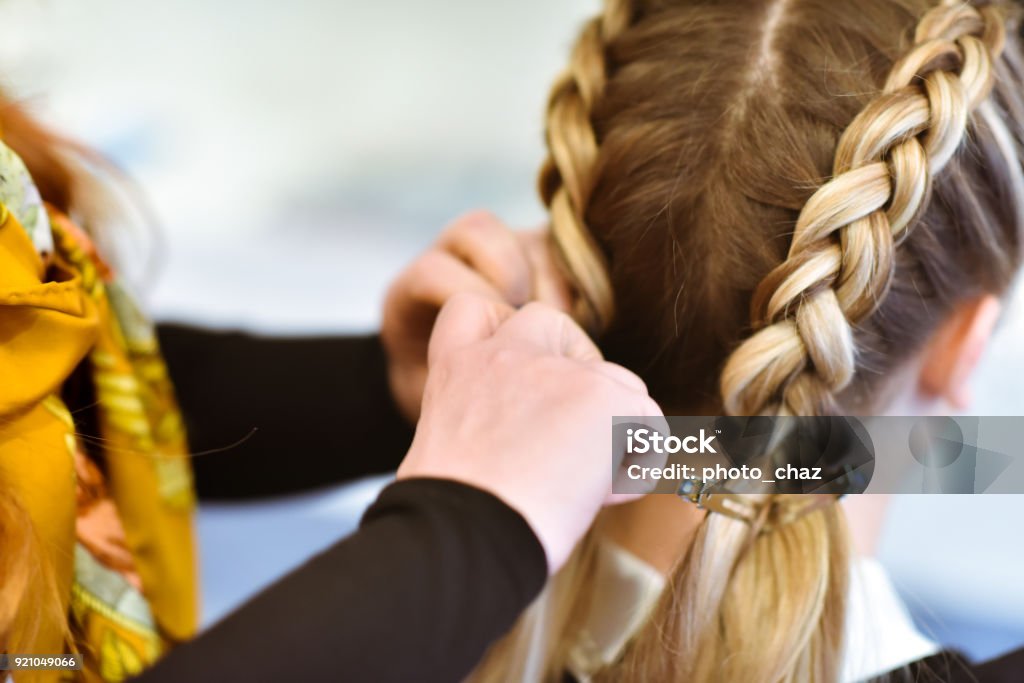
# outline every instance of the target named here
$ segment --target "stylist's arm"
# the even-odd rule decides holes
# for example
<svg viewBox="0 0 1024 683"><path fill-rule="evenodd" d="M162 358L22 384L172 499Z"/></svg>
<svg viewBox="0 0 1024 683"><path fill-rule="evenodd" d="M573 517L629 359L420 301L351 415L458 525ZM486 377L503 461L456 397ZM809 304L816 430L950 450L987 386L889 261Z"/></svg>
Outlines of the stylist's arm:
<svg viewBox="0 0 1024 683"><path fill-rule="evenodd" d="M517 312L502 304L469 294L453 298L440 313L430 344L421 417L411 449L398 471L398 481L388 486L364 516L359 531L305 564L192 642L178 647L140 681L304 680L458 681L471 670L491 642L502 635L540 590L548 574L560 568L610 492L611 479L611 415L661 415L639 378L624 369L606 362L584 333L565 315L535 303Z"/></svg>

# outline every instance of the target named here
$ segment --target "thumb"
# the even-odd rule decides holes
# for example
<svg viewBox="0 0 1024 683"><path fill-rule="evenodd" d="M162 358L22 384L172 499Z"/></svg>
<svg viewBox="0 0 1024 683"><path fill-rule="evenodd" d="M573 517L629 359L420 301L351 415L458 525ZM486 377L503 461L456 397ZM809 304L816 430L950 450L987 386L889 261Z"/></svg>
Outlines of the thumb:
<svg viewBox="0 0 1024 683"><path fill-rule="evenodd" d="M493 336L502 323L514 313L514 309L503 303L476 294L460 293L450 298L441 309L436 320L428 346L428 367L433 365L439 358L462 348L472 343L485 340Z"/></svg>

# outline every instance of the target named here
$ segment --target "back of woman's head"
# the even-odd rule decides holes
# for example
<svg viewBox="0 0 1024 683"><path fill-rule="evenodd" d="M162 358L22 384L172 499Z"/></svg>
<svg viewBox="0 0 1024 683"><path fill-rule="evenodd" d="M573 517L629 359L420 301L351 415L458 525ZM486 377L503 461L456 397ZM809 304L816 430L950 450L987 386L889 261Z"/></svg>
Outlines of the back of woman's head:
<svg viewBox="0 0 1024 683"><path fill-rule="evenodd" d="M731 414L866 412L881 409L887 380L921 349L960 303L983 294L1004 293L1020 263L1024 230L1024 182L1020 163L1024 121L1024 77L1014 13L1008 4L918 0L606 0L604 12L584 27L565 73L552 90L547 117L550 156L541 175L541 193L550 210L553 237L580 295L577 316L599 335L605 354L641 374L666 412ZM657 609L618 662L598 677L629 680L830 681L838 678L849 553L839 506L831 505L774 528L769 521L794 500L771 495L748 500L758 511L753 524L710 513L677 566ZM549 644L547 675L558 676L588 591L601 590L582 580L556 581L545 598L560 616L558 643ZM565 572L585 576L589 553L581 553Z"/></svg>
<svg viewBox="0 0 1024 683"><path fill-rule="evenodd" d="M834 411L837 397L848 411L873 409L880 379L909 358L960 300L982 292L1001 293L1021 260L1024 201L1019 154L1024 113L1024 86L1014 21L1003 47L1006 7L925 0L680 2L663 0L608 0L604 14L587 25L574 51L569 70L553 91L548 116L551 158L542 175L542 194L551 205L554 234L577 281L592 327L608 326L602 342L608 356L640 372L666 409L751 414L780 409L801 414Z"/></svg>

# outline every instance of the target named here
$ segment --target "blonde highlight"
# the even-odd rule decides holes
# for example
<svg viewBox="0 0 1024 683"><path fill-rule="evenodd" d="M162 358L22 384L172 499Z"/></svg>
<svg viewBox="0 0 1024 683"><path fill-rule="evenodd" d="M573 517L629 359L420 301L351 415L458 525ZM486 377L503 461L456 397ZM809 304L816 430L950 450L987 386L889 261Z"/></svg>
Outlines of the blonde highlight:
<svg viewBox="0 0 1024 683"><path fill-rule="evenodd" d="M566 72L552 90L547 119L549 155L540 176L541 195L551 212L551 234L579 296L577 316L600 340L607 357L639 372L665 410L814 415L876 407L887 372L908 359L956 302L977 292L1003 293L1020 265L1024 230L1024 178L1019 160L1024 138L1024 69L1017 37L1019 18L1005 2L870 0L857 6L814 0L712 3L671 0L606 0L603 13L584 27ZM835 503L793 516L798 497L770 496L755 499L750 521L709 513L675 568L656 610L614 664L592 674L595 681L834 681L841 665L849 548L842 512ZM549 624L540 676L522 677L519 663L540 613L577 614L600 587L556 578L526 618L489 654L473 677L478 680L557 680L569 666L568 646L577 636L578 618L564 617ZM577 577L591 562L578 553L565 569ZM600 533L594 528L582 546L591 558Z"/></svg>
<svg viewBox="0 0 1024 683"><path fill-rule="evenodd" d="M994 7L980 8L949 0L930 10L917 25L914 48L895 64L881 94L858 115L839 139L832 178L815 192L799 214L786 261L769 274L754 293L751 318L762 328L735 350L723 370L721 386L725 408L730 414L754 415L766 412L802 415L835 413L833 399L852 379L857 358L852 327L874 311L893 280L894 249L928 202L933 176L942 170L959 148L967 130L968 114L982 103L994 83L993 61L1000 57L1005 39L1002 17ZM779 351L776 345L759 343L761 336L797 335L805 354Z"/></svg>

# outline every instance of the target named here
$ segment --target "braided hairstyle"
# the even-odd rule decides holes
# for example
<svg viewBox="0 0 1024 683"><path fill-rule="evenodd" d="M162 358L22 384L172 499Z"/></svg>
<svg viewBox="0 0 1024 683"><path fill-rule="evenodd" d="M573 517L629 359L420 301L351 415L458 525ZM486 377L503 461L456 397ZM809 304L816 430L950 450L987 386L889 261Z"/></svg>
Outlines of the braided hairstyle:
<svg viewBox="0 0 1024 683"><path fill-rule="evenodd" d="M986 100L996 77L993 62L1001 55L1005 40L1003 21L997 9L947 1L929 11L916 26L913 48L894 65L879 95L862 110L840 137L830 179L814 192L799 214L786 260L771 271L755 291L751 307L757 332L734 352L723 371L721 385L726 411L735 414L757 414L765 411L810 415L836 412L832 397L849 385L856 367L855 326L876 310L893 282L896 244L904 240L927 205L933 179L954 156L967 134L968 116Z"/></svg>
<svg viewBox="0 0 1024 683"><path fill-rule="evenodd" d="M960 303L976 295L1006 292L1020 264L1024 239L1024 74L1015 9L1006 2L935 0L726 0L605 0L603 12L584 26L566 71L553 88L547 112L548 157L540 176L540 193L550 211L552 238L577 292L577 316L598 338L607 357L638 372L668 414L796 414L866 413L884 408L888 383ZM849 557L840 507L829 505L784 525L763 524L798 497L761 496L751 523L710 513L674 573L658 607L617 663L596 674L597 680L734 681L830 681L838 678ZM595 540L590 537L564 572L573 580L554 580L538 609L560 615L542 679L559 677L580 619L571 606L587 604L595 588L583 580ZM518 680L510 663L530 640L528 617L481 667L482 679Z"/></svg>
<svg viewBox="0 0 1024 683"><path fill-rule="evenodd" d="M596 99L604 91L607 68L603 46L630 27L632 19L630 1L607 2L604 12L586 24L575 46L567 71L559 77L551 93L547 116L549 156L541 171L539 184L541 196L551 215L551 231L554 242L570 276L577 286L576 318L589 330L600 331L607 327L614 313L614 296L605 258L586 225L584 214L593 191L599 142L589 120Z"/></svg>

